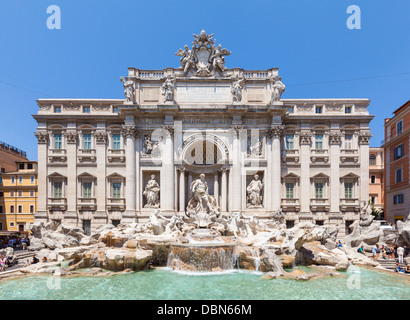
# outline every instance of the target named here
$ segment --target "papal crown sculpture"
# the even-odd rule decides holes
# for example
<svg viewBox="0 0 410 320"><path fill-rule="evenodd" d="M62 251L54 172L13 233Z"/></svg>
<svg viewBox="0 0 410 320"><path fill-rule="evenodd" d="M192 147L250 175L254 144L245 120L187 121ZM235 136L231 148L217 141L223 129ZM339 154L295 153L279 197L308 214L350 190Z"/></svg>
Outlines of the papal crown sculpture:
<svg viewBox="0 0 410 320"><path fill-rule="evenodd" d="M229 50L221 48L221 44L215 47L215 41L212 39L214 34L208 35L203 29L199 35L193 34L194 38L191 50L185 44L184 49L180 49L175 54L180 57L181 66L186 76L191 69L196 76L210 76L219 71L226 71L224 55L225 56L232 54Z"/></svg>

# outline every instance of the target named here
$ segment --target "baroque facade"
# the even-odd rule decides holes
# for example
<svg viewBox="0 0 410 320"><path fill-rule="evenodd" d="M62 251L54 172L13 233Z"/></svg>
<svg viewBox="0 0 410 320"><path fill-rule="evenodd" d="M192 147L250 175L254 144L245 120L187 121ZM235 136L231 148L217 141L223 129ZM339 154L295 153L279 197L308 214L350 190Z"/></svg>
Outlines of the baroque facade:
<svg viewBox="0 0 410 320"><path fill-rule="evenodd" d="M106 223L131 222L146 218L157 208L164 214L182 214L192 202L202 204L202 198L194 199L198 194L208 194L212 209L228 216L235 212L267 218L273 214L284 214L289 226L302 221L309 221L319 224L332 224L347 225L359 218L360 204L369 201L369 124L372 118L367 109L370 101L366 99L281 99L285 88L276 68L260 70L227 69L224 58L232 53L215 44L213 37L203 31L193 39L192 47L185 46L176 53L182 65L177 69L151 70L128 69L128 75L121 78L126 99L38 99L39 111L34 117L38 124L39 201L36 219L42 221L58 220L91 229Z"/></svg>

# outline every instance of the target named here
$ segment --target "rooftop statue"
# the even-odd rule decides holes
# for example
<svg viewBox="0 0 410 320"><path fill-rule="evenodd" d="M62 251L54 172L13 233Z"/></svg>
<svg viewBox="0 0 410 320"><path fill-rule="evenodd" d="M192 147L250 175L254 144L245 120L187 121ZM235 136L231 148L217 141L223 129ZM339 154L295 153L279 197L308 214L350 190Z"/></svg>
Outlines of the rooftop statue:
<svg viewBox="0 0 410 320"><path fill-rule="evenodd" d="M190 51L187 45L184 45L184 49L180 49L174 54L180 57L181 68L186 76L191 70L194 76L211 76L215 75L215 71L222 73L227 69L224 65L225 61L224 56L231 55L230 51L226 49L222 49L221 44L216 47L213 38L213 34L209 35L203 29L199 35L193 34L194 38L192 49Z"/></svg>

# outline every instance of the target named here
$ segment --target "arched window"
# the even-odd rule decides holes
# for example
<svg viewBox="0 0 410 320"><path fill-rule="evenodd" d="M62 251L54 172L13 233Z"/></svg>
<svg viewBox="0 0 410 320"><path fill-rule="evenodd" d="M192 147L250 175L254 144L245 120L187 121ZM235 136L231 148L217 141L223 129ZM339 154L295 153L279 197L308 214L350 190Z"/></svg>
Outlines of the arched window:
<svg viewBox="0 0 410 320"><path fill-rule="evenodd" d="M372 154L371 154L369 158L369 165L376 165L376 155Z"/></svg>

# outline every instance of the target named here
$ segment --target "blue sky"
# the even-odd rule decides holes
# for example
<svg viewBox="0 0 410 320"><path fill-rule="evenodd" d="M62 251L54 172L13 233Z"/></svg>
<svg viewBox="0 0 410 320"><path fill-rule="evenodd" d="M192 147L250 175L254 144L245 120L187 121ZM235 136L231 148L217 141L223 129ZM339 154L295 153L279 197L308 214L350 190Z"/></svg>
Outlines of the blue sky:
<svg viewBox="0 0 410 320"><path fill-rule="evenodd" d="M226 60L226 66L248 69L263 69L279 67L279 73L287 86L282 98L368 98L372 100L369 110L375 117L371 124L373 135L370 146L379 146L383 136L383 120L410 98L410 0L340 0L244 1L236 0L180 1L48 0L1 0L0 5L0 95L1 99L0 140L25 150L32 161L37 159L36 123L32 117L37 111L36 98L124 98L120 76L126 75L128 66L144 69L161 69L167 67L179 67L179 58L174 55L177 50L192 41L192 33L198 34L202 29L215 34L214 39L233 52ZM346 11L349 5L358 5L361 10L361 30L349 30L345 24L349 15ZM48 30L46 23L49 16L46 11L49 5L58 5L61 9L61 30Z"/></svg>

